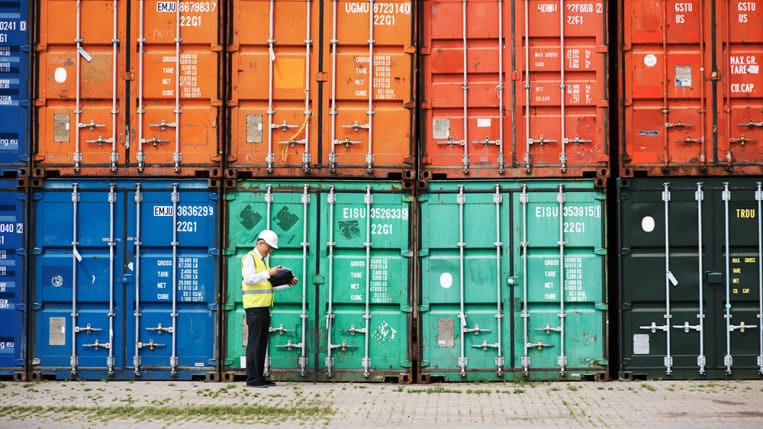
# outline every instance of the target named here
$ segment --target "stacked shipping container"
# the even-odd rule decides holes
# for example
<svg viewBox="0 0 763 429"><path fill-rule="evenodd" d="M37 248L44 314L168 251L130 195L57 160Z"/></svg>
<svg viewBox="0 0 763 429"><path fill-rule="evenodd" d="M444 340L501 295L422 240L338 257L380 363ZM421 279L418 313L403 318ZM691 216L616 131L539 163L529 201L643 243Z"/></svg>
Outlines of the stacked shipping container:
<svg viewBox="0 0 763 429"><path fill-rule="evenodd" d="M760 221L763 175L763 153L761 149L763 122L763 80L758 66L763 55L763 6L760 1L705 2L689 1L666 1L650 2L626 1L622 3L622 28L620 54L623 66L619 84L624 91L620 103L620 174L624 177L618 180L619 332L620 375L627 378L660 377L691 378L753 377L763 374L763 249L763 227Z"/></svg>
<svg viewBox="0 0 763 429"><path fill-rule="evenodd" d="M760 65L761 2L620 2L618 128L619 144L610 152L608 13L616 4L599 1L335 1L138 2L43 0L27 30L27 4L14 2L0 23L0 74L0 98L4 122L0 138L0 171L20 179L3 185L2 319L0 377L25 379L27 366L33 378L239 379L244 373L245 326L240 293L240 258L263 228L275 229L285 244L271 262L291 267L301 285L275 294L267 373L285 380L417 380L601 379L608 373L606 182L613 164L626 179L618 180L619 348L621 375L748 376L762 371L763 323L747 320L761 302L760 252L755 253L761 177L763 165L759 134L763 117ZM642 282L635 273L650 272L653 258L675 261L662 282ZM696 211L696 232L674 240L677 216ZM687 307L707 317L681 324L669 320ZM696 285L675 274L696 258ZM36 76L30 79L28 38L36 41ZM665 324L644 315L664 311Z"/></svg>

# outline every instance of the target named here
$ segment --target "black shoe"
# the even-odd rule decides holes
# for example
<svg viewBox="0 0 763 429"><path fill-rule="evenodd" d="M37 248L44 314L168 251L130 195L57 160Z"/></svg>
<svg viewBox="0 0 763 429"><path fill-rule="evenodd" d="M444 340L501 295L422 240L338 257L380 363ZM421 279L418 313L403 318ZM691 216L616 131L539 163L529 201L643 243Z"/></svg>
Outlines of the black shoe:
<svg viewBox="0 0 763 429"><path fill-rule="evenodd" d="M258 383L247 383L247 385L245 386L252 388L266 388L270 386L264 382L260 382Z"/></svg>
<svg viewBox="0 0 763 429"><path fill-rule="evenodd" d="M268 380L264 381L265 385L270 386L276 386L276 382Z"/></svg>

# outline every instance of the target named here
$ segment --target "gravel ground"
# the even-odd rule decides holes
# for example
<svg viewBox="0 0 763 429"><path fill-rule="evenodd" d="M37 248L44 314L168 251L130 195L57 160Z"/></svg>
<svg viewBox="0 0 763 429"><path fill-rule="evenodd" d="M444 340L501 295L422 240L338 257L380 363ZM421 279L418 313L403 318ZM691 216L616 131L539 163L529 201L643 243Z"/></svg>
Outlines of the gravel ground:
<svg viewBox="0 0 763 429"><path fill-rule="evenodd" d="M692 428L763 428L763 380L746 381L645 381L592 383L508 383L407 385L343 383L339 384L282 383L266 389L248 388L242 383L166 382L80 382L0 383L0 428L89 428L93 427L148 428L184 427L192 428L221 427L348 427L355 428L394 426L401 428L416 428L429 424L437 428L486 427L513 427Z"/></svg>

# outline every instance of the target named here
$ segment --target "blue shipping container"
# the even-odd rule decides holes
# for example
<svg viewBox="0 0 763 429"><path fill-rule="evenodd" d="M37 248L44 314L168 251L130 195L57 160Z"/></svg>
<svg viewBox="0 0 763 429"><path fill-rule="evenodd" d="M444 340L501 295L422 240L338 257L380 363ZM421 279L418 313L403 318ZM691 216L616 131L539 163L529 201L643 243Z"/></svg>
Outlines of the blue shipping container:
<svg viewBox="0 0 763 429"><path fill-rule="evenodd" d="M26 197L24 193L16 190L16 181L11 179L0 179L0 379L24 380L25 376L25 330L26 258L25 253Z"/></svg>
<svg viewBox="0 0 763 429"><path fill-rule="evenodd" d="M32 207L36 227L33 249L33 326L31 375L33 379L217 379L218 313L218 192L208 188L206 181L125 180L103 181L48 180L34 194Z"/></svg>
<svg viewBox="0 0 763 429"><path fill-rule="evenodd" d="M30 122L30 87L29 83L31 50L27 28L28 10L29 4L27 0L0 2L0 119L0 175L16 176L19 170L27 166Z"/></svg>

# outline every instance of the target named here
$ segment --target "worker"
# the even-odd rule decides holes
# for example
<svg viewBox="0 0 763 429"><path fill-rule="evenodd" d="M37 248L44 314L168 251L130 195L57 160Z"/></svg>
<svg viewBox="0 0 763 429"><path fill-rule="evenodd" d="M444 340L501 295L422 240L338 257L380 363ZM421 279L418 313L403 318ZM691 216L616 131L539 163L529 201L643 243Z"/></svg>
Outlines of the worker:
<svg viewBox="0 0 763 429"><path fill-rule="evenodd" d="M271 268L267 258L274 249L278 249L278 236L273 230L264 230L258 235L255 247L242 258L242 278L243 304L245 309L248 332L246 354L247 386L262 388L275 385L272 381L265 380L264 375L265 358L269 339L270 315L270 308L273 304L273 287L269 279L277 274L282 270L282 266L275 266ZM296 285L298 280L295 276L288 285L290 286Z"/></svg>

